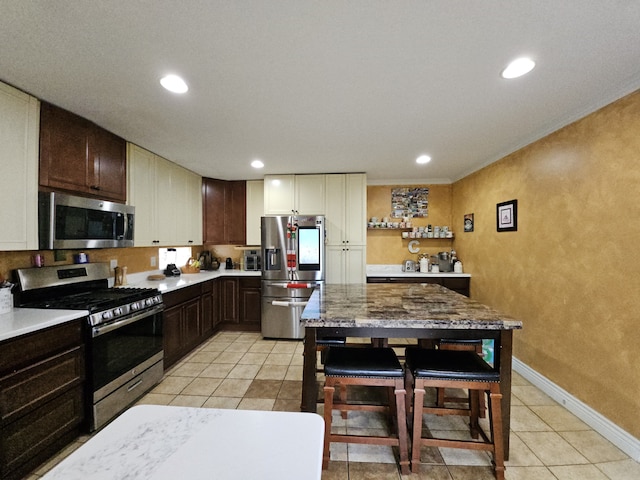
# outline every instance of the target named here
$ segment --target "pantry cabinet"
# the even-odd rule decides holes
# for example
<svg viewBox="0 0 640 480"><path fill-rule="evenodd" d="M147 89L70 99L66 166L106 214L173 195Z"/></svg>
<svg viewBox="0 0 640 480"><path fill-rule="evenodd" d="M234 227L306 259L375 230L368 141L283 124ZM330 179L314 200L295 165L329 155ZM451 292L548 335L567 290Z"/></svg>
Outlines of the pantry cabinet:
<svg viewBox="0 0 640 480"><path fill-rule="evenodd" d="M126 199L126 141L85 119L79 116L50 104L43 102L41 106L39 180L40 186L46 189L59 190L68 193L125 203Z"/></svg>
<svg viewBox="0 0 640 480"><path fill-rule="evenodd" d="M327 282L352 283L361 283L365 281L366 269L366 174L332 174L325 177L326 193L325 211L326 221L326 258Z"/></svg>
<svg viewBox="0 0 640 480"><path fill-rule="evenodd" d="M246 245L261 245L261 218L264 214L264 181L260 180L246 181Z"/></svg>
<svg viewBox="0 0 640 480"><path fill-rule="evenodd" d="M80 435L85 421L84 391L85 371L82 320L76 320L30 334L0 342L0 442L0 479L21 479Z"/></svg>
<svg viewBox="0 0 640 480"><path fill-rule="evenodd" d="M135 246L162 246L199 245L202 241L202 226L201 177L169 161L133 144L128 144L128 204L135 206Z"/></svg>
<svg viewBox="0 0 640 480"><path fill-rule="evenodd" d="M246 181L226 181L209 178L203 178L202 182L203 244L246 244Z"/></svg>
<svg viewBox="0 0 640 480"><path fill-rule="evenodd" d="M33 250L38 249L37 219L39 103L35 98L0 82L0 163L2 170L0 177L0 203L8 208L0 208L0 244L0 251L19 250Z"/></svg>

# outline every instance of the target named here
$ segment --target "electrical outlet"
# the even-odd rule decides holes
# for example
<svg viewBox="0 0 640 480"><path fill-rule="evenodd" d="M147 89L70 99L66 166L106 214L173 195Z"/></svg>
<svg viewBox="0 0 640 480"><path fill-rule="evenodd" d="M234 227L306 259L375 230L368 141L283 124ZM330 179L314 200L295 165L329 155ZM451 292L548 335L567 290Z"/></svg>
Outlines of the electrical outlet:
<svg viewBox="0 0 640 480"><path fill-rule="evenodd" d="M150 266L152 267L156 267L157 263L157 258L154 256L153 255L150 259Z"/></svg>
<svg viewBox="0 0 640 480"><path fill-rule="evenodd" d="M66 259L66 252L62 250L54 250L54 261L58 262L59 261L65 261Z"/></svg>
<svg viewBox="0 0 640 480"><path fill-rule="evenodd" d="M118 266L118 262L117 259L111 259L110 262L110 268L113 269Z"/></svg>

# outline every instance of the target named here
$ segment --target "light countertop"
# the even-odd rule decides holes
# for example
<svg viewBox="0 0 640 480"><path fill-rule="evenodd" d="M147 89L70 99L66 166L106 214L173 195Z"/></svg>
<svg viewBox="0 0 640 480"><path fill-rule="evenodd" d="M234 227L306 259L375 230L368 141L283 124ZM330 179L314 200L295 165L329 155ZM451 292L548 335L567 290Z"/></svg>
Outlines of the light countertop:
<svg viewBox="0 0 640 480"><path fill-rule="evenodd" d="M147 480L173 480L178 479L201 480L247 480L251 479L272 480L320 480L323 448L324 422L321 416L311 413L197 408L169 406L141 405L131 408L94 436L44 476L42 480L110 480L114 479Z"/></svg>
<svg viewBox="0 0 640 480"><path fill-rule="evenodd" d="M472 274L466 273L440 272L439 273L423 272L402 272L402 265L390 264L392 265L378 264L368 264L366 267L366 277L407 277L414 278L418 277L455 278L470 278Z"/></svg>
<svg viewBox="0 0 640 480"><path fill-rule="evenodd" d="M9 339L61 324L73 320L88 316L89 312L85 310L34 309L30 308L12 308L9 313L0 314L0 341ZM146 278L151 274L157 274L161 271L154 271L129 274L126 287L145 288L156 288L162 293L166 293L213 279L225 276L245 277L261 277L261 271L226 270L222 268L216 271L203 271L193 274L183 274L179 277L168 277L160 281L151 281ZM108 285L113 286L113 278Z"/></svg>

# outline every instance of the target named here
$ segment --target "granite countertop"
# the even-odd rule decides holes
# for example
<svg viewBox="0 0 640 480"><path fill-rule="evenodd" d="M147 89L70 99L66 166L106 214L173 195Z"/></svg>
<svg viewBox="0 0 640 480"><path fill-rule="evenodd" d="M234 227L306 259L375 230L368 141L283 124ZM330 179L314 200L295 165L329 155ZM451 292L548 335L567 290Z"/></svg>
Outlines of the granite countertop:
<svg viewBox="0 0 640 480"><path fill-rule="evenodd" d="M321 288L315 289L301 317L301 325L312 327L356 327L466 329L470 328L491 330L522 329L522 322L510 318L478 302L436 284L328 284Z"/></svg>
<svg viewBox="0 0 640 480"><path fill-rule="evenodd" d="M368 264L366 267L366 277L408 277L412 278L421 277L432 277L441 278L445 277L450 278L470 278L472 274L466 273L440 272L439 273L423 272L402 272L402 265L390 264L392 265L378 264Z"/></svg>
<svg viewBox="0 0 640 480"><path fill-rule="evenodd" d="M123 479L138 480L170 480L178 479L201 480L243 480L247 479L280 480L320 480L323 447L324 423L321 416L311 413L198 408L170 406L140 405L128 410L85 443L44 476L43 480Z"/></svg>

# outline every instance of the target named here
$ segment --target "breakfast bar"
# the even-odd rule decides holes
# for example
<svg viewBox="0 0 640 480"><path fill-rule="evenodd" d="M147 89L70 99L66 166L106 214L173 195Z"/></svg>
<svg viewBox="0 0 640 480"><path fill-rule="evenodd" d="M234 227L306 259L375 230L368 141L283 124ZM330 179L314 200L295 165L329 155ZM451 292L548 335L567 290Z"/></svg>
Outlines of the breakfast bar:
<svg viewBox="0 0 640 480"><path fill-rule="evenodd" d="M301 317L301 322L305 329L302 405L302 411L316 412L318 389L316 377L316 336L433 339L445 338L456 339L493 339L496 365L499 369L503 396L502 402L503 428L505 443L505 459L508 459L509 446L512 346L513 330L522 329L522 322L509 318L497 311L437 284L328 284L314 291Z"/></svg>

